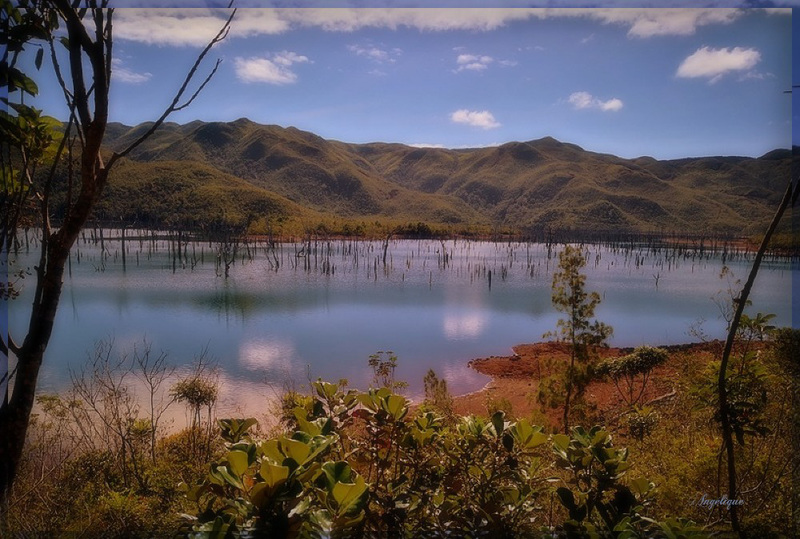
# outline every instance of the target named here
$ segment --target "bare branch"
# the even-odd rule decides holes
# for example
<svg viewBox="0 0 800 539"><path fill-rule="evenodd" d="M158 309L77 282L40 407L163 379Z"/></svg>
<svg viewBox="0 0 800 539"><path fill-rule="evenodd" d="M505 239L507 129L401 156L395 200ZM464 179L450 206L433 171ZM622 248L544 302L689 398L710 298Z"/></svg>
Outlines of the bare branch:
<svg viewBox="0 0 800 539"><path fill-rule="evenodd" d="M17 368L15 365L15 367L12 371L6 372L0 380L0 384L2 384L6 382L11 380L16 372Z"/></svg>
<svg viewBox="0 0 800 539"><path fill-rule="evenodd" d="M163 123L169 115L176 111L183 109L192 103L216 72L222 60L217 60L216 64L211 72L190 99L184 103L179 105L182 98L186 91L188 86L193 79L200 65L207 54L215 45L225 39L229 32L231 23L235 15L237 10L234 9L218 33L206 46L197 58L171 103L162 114L143 135L126 148L120 152L115 152L108 164L108 168L112 167L116 160L127 155L153 134Z"/></svg>
<svg viewBox="0 0 800 539"><path fill-rule="evenodd" d="M220 58L216 62L214 67L210 73L194 94L192 95L190 99L183 104L175 107L173 111L178 111L183 109L189 106L202 91L205 86L209 82L216 72L221 62Z"/></svg>
<svg viewBox="0 0 800 539"><path fill-rule="evenodd" d="M51 35L48 40L50 51L51 59L56 77L63 92L69 108L74 111L73 96L66 85L61 69L60 62L59 62L55 48L53 37Z"/></svg>

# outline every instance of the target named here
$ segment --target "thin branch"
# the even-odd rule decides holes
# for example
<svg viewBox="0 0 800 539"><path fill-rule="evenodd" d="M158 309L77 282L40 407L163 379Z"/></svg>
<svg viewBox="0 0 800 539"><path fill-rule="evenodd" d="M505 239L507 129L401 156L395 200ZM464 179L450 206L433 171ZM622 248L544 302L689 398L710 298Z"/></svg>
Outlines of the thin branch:
<svg viewBox="0 0 800 539"><path fill-rule="evenodd" d="M728 496L731 500L736 499L736 475L733 436L729 406L727 398L726 377L728 365L735 337L738 330L742 314L759 269L761 261L773 234L793 196L793 186L794 180L790 179L788 186L778 209L763 238L747 280L738 297L734 300L736 308L729 329L722 356L718 378L718 389L719 405L723 435L723 445L727 454L728 482ZM729 507L733 530L741 537L742 535L738 518L737 506L733 505Z"/></svg>
<svg viewBox="0 0 800 539"><path fill-rule="evenodd" d="M172 111L178 111L188 107L192 103L215 74L222 60L218 59L215 63L214 67L210 73L199 87L195 93L191 97L191 98L181 105L175 107Z"/></svg>
<svg viewBox="0 0 800 539"><path fill-rule="evenodd" d="M6 382L11 380L15 374L17 369L16 365L12 371L6 372L0 380L0 384L2 384Z"/></svg>
<svg viewBox="0 0 800 539"><path fill-rule="evenodd" d="M181 99L186 91L188 86L193 79L200 65L207 54L211 49L215 45L226 38L229 32L231 23L235 15L237 10L234 9L228 19L215 37L210 41L199 55L192 67L189 71L183 83L171 103L162 114L143 135L126 148L120 152L115 152L108 164L108 168L112 167L116 160L127 155L153 134L163 123L169 115L188 106L192 103L216 72L222 60L218 60L211 72L193 95L185 103L178 105Z"/></svg>
<svg viewBox="0 0 800 539"><path fill-rule="evenodd" d="M7 344L0 338L0 342L2 342L3 352L7 357L10 352L16 355L19 353L20 349L19 345L15 341L9 331L6 336L7 340Z"/></svg>

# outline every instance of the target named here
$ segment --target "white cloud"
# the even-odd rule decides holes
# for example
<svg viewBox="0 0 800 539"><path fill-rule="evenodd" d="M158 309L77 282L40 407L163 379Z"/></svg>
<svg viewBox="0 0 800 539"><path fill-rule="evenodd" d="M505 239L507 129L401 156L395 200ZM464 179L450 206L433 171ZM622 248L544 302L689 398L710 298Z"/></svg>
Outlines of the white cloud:
<svg viewBox="0 0 800 539"><path fill-rule="evenodd" d="M129 40L159 46L187 46L200 47L204 46L218 33L225 21L224 17L219 13L213 10L203 9L134 9L120 9L115 12L114 29L114 37L124 40Z"/></svg>
<svg viewBox="0 0 800 539"><path fill-rule="evenodd" d="M274 62L283 66L289 67L294 63L305 63L309 62L308 57L293 52L287 51L283 51L274 55Z"/></svg>
<svg viewBox="0 0 800 539"><path fill-rule="evenodd" d="M702 77L709 78L711 83L718 81L725 74L732 71L747 71L754 67L761 59L760 53L756 49L738 47L732 48L714 49L707 47L702 47L683 61L677 70L676 75L683 78L695 78Z"/></svg>
<svg viewBox="0 0 800 539"><path fill-rule="evenodd" d="M468 64L477 62L480 63L490 63L494 60L489 56L479 56L467 54L462 54L457 57L457 64Z"/></svg>
<svg viewBox="0 0 800 539"><path fill-rule="evenodd" d="M651 8L629 9L607 9L588 10L590 17L608 24L617 24L629 27L628 37L644 38L671 35L691 35L695 33L698 27L714 24L730 24L743 15L744 11L733 8L710 8L706 9L694 8L669 8L657 9Z"/></svg>
<svg viewBox="0 0 800 539"><path fill-rule="evenodd" d="M112 61L112 80L124 83L133 84L140 84L146 82L151 79L152 74L148 72L140 73L135 72L123 66L122 61L118 58L114 58Z"/></svg>
<svg viewBox="0 0 800 539"><path fill-rule="evenodd" d="M515 20L524 20L531 17L530 10L519 9L451 8L320 8L318 9L291 9L281 10L281 16L293 24L301 26L315 26L330 31L352 32L362 28L385 28L394 29L405 27L426 31L470 30L487 31L501 27Z"/></svg>
<svg viewBox="0 0 800 539"><path fill-rule="evenodd" d="M236 57L234 61L234 68L238 79L246 83L261 82L276 85L291 84L297 82L297 75L289 69L294 63L307 63L311 61L306 57L290 51L283 51L272 55L272 59L263 57L252 57L248 58Z"/></svg>
<svg viewBox="0 0 800 539"><path fill-rule="evenodd" d="M415 148L427 148L442 149L446 148L443 144L427 143L412 143L408 145Z"/></svg>
<svg viewBox="0 0 800 539"><path fill-rule="evenodd" d="M501 125L489 111L470 111L463 108L452 113L450 117L452 122L464 124L485 129L492 129L500 127Z"/></svg>
<svg viewBox="0 0 800 539"><path fill-rule="evenodd" d="M458 72L466 70L473 71L482 71L487 69L494 60L491 56L484 55L461 54L457 56L456 61L458 68L454 71Z"/></svg>
<svg viewBox="0 0 800 539"><path fill-rule="evenodd" d="M317 27L327 31L351 32L364 28L383 28L394 29L406 27L424 31L448 31L457 30L490 31L520 20L576 17L594 19L606 24L616 24L628 28L628 36L639 38L668 35L689 35L695 33L698 27L715 24L729 24L753 10L730 8L575 8L251 8L239 10L230 31L230 37L279 34L298 27ZM116 11L115 37L157 45L190 46L204 46L220 29L229 11L224 9L188 9L127 8ZM792 9L772 10L768 13L788 14Z"/></svg>
<svg viewBox="0 0 800 539"><path fill-rule="evenodd" d="M614 98L604 101L597 98L587 92L582 91L580 92L574 92L569 96L568 101L576 110L587 109L596 109L604 111L616 112L622 109L624 105L620 99Z"/></svg>
<svg viewBox="0 0 800 539"><path fill-rule="evenodd" d="M402 50L398 48L394 48L390 50L383 49L373 46L348 45L347 49L359 56L365 57L377 63L392 63L396 62L396 58L402 54Z"/></svg>

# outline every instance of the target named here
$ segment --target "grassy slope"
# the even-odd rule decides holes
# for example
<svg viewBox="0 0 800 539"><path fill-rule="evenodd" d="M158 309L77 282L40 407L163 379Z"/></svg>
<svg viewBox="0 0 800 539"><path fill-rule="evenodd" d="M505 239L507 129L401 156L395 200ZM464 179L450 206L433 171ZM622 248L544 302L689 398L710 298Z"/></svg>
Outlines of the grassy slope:
<svg viewBox="0 0 800 539"><path fill-rule="evenodd" d="M585 151L579 147L550 138L470 150L450 150L379 143L356 145L327 140L297 129L261 125L242 119L228 123L193 122L185 125L168 124L130 156L144 169L168 161L201 168L220 194L227 184L240 191L233 200L242 203L249 197L289 201L311 210L308 215L326 215L354 219L377 219L522 228L554 226L588 230L706 232L750 234L759 232L770 218L790 169L791 152L778 150L760 159L725 157L659 161L646 157L630 160ZM112 148L120 148L138 136L148 125L131 128L113 124L107 140ZM121 192L128 194L125 176L117 174ZM233 177L250 185L253 190L245 193ZM112 204L125 206L111 192ZM218 207L197 207L213 214Z"/></svg>
<svg viewBox="0 0 800 539"><path fill-rule="evenodd" d="M153 225L180 226L194 228L212 228L223 223L243 226L263 219L263 226L269 224L276 231L285 225L298 221L320 219L318 214L274 193L256 187L242 179L223 173L210 166L194 162L164 161L145 163L123 160L113 170L109 185L95 213L103 220L133 222Z"/></svg>

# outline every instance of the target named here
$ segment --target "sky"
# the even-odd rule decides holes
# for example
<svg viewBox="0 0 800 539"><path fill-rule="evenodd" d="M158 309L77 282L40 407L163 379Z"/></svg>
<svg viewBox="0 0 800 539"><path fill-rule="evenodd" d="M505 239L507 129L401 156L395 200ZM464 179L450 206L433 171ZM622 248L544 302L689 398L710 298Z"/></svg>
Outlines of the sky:
<svg viewBox="0 0 800 539"><path fill-rule="evenodd" d="M212 50L202 68L199 83L217 59L223 60L215 76L191 106L170 117L171 122L230 121L245 117L258 123L297 127L330 139L358 143L377 141L452 148L482 147L551 136L593 151L629 158L647 155L662 159L710 155L757 156L792 144L792 53L792 9L685 8L665 9L382 8L276 9L238 9L229 36ZM133 125L159 117L197 55L223 23L229 10L210 8L120 8L115 12L111 120ZM37 76L42 94L35 104L62 120L66 113L57 84L45 66Z"/></svg>

